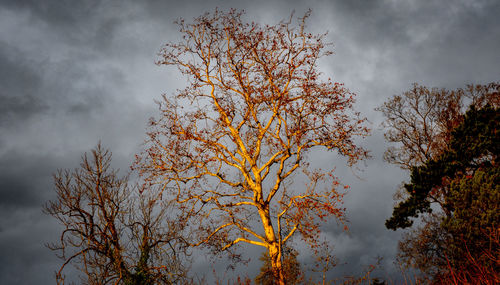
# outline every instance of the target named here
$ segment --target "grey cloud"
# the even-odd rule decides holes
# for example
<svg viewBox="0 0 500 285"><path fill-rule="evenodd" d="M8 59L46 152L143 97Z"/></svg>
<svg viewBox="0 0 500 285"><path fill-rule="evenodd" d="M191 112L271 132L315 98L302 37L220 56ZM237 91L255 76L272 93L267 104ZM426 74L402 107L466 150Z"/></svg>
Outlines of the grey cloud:
<svg viewBox="0 0 500 285"><path fill-rule="evenodd" d="M46 189L52 189L52 172L57 168L57 164L62 162L42 154L37 155L25 154L22 151L12 150L0 156L0 207L4 209L31 207L39 207L44 203L47 198L47 193Z"/></svg>
<svg viewBox="0 0 500 285"><path fill-rule="evenodd" d="M0 176L0 198L1 196L0 206L8 208L14 207L39 206L40 204L40 200L37 196L36 191L34 194L33 187L34 185L28 182L26 177L24 175L32 176L26 172L26 174L22 173L14 173L14 175L11 173L7 173ZM20 171L20 169L14 168L13 171Z"/></svg>
<svg viewBox="0 0 500 285"><path fill-rule="evenodd" d="M53 62L48 58L37 59L36 55L26 54L5 43L0 46L0 101L0 128L18 128L27 123L38 115L55 114L66 111L67 115L76 115L83 112L95 112L104 106L103 101L108 100L104 94L104 90L96 83L88 85L87 82L93 81L95 76L88 68L75 63L74 59ZM121 73L109 68L104 76L115 82L121 81Z"/></svg>
<svg viewBox="0 0 500 285"><path fill-rule="evenodd" d="M101 16L99 12L106 8L105 2L99 0L81 1L50 1L3 1L3 7L17 11L27 11L33 18L35 24L38 20L48 25L65 39L84 44L95 37L100 40L92 42L101 44L109 39L115 22L110 19L103 21L96 17ZM96 22L100 25L95 27Z"/></svg>
<svg viewBox="0 0 500 285"><path fill-rule="evenodd" d="M0 258L0 273L2 277L1 284L48 284L53 282L54 278L53 272L57 267L56 257L48 251L44 244L57 238L55 234L60 230L48 217L42 214L41 206L50 198L52 198L52 193L47 189L52 189L52 181L51 174L56 165L60 165L62 161L42 155L37 156L24 154L20 152L13 151L0 155L0 249L1 253Z"/></svg>
<svg viewBox="0 0 500 285"><path fill-rule="evenodd" d="M0 106L0 126L25 120L37 113L43 112L48 107L35 96L42 84L42 79L40 75L41 71L38 65L34 62L26 61L16 50L5 43L0 43L0 99L2 103Z"/></svg>
<svg viewBox="0 0 500 285"><path fill-rule="evenodd" d="M100 86L89 85L82 88L75 86L80 83L91 81L87 70L75 67L71 61L52 63L45 61L36 61L14 56L0 51L0 73L3 75L0 80L1 85L0 96L2 103L0 107L0 127L11 128L18 128L27 123L35 117L50 114L54 115L62 113L72 117L81 113L89 113L98 111L104 106L103 101L107 100Z"/></svg>
<svg viewBox="0 0 500 285"><path fill-rule="evenodd" d="M55 279L55 271L61 265L52 252L45 247L45 243L55 240L60 229L54 222L41 213L40 208L33 208L31 209L23 208L3 210L1 206L0 215L2 213L0 233L0 249L2 253L0 256L0 273L2 276L1 284L53 284Z"/></svg>
<svg viewBox="0 0 500 285"><path fill-rule="evenodd" d="M2 2L2 6L12 9L25 9L30 11L34 16L42 18L56 26L66 26L76 24L82 20L90 17L102 1L97 0L83 1L52 1L50 0L46 1L26 0L22 1L10 0L6 0Z"/></svg>

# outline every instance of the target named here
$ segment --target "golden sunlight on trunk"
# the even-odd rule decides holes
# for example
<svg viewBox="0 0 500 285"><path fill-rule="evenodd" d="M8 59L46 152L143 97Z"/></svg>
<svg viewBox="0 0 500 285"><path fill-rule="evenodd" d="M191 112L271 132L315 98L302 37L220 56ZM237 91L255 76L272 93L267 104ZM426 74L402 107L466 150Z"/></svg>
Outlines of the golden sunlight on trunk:
<svg viewBox="0 0 500 285"><path fill-rule="evenodd" d="M270 217L269 212L269 208L267 207L259 211L259 213L265 233L268 244L267 248L271 260L271 264L275 278L276 278L277 284L285 284L285 280L284 275L282 264L282 253L280 245L276 238L273 226Z"/></svg>

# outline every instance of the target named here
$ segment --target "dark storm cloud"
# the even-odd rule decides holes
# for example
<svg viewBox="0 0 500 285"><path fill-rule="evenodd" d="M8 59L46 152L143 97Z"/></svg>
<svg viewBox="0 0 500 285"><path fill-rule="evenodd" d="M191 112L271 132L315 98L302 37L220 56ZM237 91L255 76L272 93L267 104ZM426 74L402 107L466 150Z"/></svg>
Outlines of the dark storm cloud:
<svg viewBox="0 0 500 285"><path fill-rule="evenodd" d="M40 22L47 25L64 40L73 42L74 44L91 45L96 48L100 49L108 46L112 39L114 30L120 22L118 19L119 14L115 14L111 17L104 16L100 13L114 7L105 4L110 2L97 0L77 1L59 1L55 0L35 1L22 1L8 0L3 2L5 8L15 11L24 12L28 12L35 22ZM119 2L111 2L119 7Z"/></svg>
<svg viewBox="0 0 500 285"><path fill-rule="evenodd" d="M337 54L349 54L353 49L361 59L374 50L377 54L371 58L372 62L361 62L360 64L374 64L374 76L382 85L387 78L381 77L377 78L377 73L390 77L390 85L402 80L406 84L417 81L432 85L442 84L455 85L474 81L495 80L499 77L498 70L491 75L491 70L496 70L495 64L500 58L493 50L498 47L500 34L497 15L500 11L500 4L496 1L370 1L361 4L356 1L340 1L332 6L333 19L339 23L333 30L335 35L337 29L346 29L338 43L339 50ZM350 72L362 67L355 66ZM375 87L381 84L369 84ZM344 38L348 43L343 43Z"/></svg>
<svg viewBox="0 0 500 285"><path fill-rule="evenodd" d="M52 63L47 60L36 61L25 56L19 52L8 48L8 44L0 47L0 99L2 103L0 107L0 127L6 127L10 128L17 127L37 116L49 113L54 114L60 112L65 112L70 115L85 112L97 111L103 104L103 91L94 86L89 86L82 90L75 88L74 84L83 81L88 81L86 71L74 66L72 62L67 61Z"/></svg>
<svg viewBox="0 0 500 285"><path fill-rule="evenodd" d="M8 11L28 12L30 20L26 29L37 34L46 33L47 41L36 39L49 46L41 46L33 52L32 48L40 42L33 41L29 45L19 46L8 42L8 38L1 41L0 50L0 98L2 102L0 109L0 127L13 123L17 125L41 113L49 113L53 115L62 112L69 116L85 112L95 112L104 105L105 96L97 83L88 84L95 80L91 69L86 65L88 60L96 57L95 47L105 47L112 38L113 30L118 21L111 19L106 19L94 24L93 12L98 2L92 3L85 1L73 3L69 1L62 3L58 1L35 1L31 3L23 1L2 2ZM115 76L120 73L110 68L104 77ZM61 41L51 43L46 42L55 38Z"/></svg>
<svg viewBox="0 0 500 285"><path fill-rule="evenodd" d="M119 110L129 110L127 100L121 104L111 95L122 90L123 80L122 71L110 66L99 66L101 52L106 51L113 40L114 31L119 22L116 18L98 17L90 2L84 1L62 3L58 1L8 2L0 0L0 12L3 18L0 27L0 253L0 284L54 284L54 271L60 266L54 254L44 247L45 243L56 240L60 229L52 219L41 213L42 205L54 197L52 175L58 168L73 168L83 151L88 150L101 138L116 137L118 142L121 138L115 133L125 133L115 126L109 110L114 106ZM129 163L130 158L124 159L118 154L116 160ZM125 122L130 126L135 123ZM11 23L5 22L9 18Z"/></svg>
<svg viewBox="0 0 500 285"><path fill-rule="evenodd" d="M41 212L42 205L49 199L53 198L52 190L52 172L58 165L69 164L63 160L54 156L25 154L21 151L12 150L0 156L0 253L0 273L2 277L0 284L52 284L54 279L53 273L58 266L55 256L49 254L43 245L49 241L56 240L58 228L55 223Z"/></svg>
<svg viewBox="0 0 500 285"><path fill-rule="evenodd" d="M10 210L28 208L36 208L38 211L48 198L53 198L52 188L53 190L52 179L52 175L60 164L68 164L68 162L54 154L48 154L38 153L40 154L25 153L21 150L16 149L12 149L3 154L0 158L0 209ZM75 153L75 157L71 160L76 161L79 155ZM0 217L5 218L5 214Z"/></svg>
<svg viewBox="0 0 500 285"><path fill-rule="evenodd" d="M0 251L0 284L49 284L54 282L52 273L59 265L52 252L44 248L43 244L56 239L59 229L53 220L41 214L41 205L54 196L51 175L59 168L75 168L82 152L90 149L100 140L113 151L117 168L127 169L144 136L144 126L148 117L157 115L153 99L182 87L182 80L174 70L152 65L162 44L179 36L172 22L180 17L190 20L201 13L219 8L226 11L230 7L247 10L246 19L272 24L289 16L293 9L300 16L310 7L313 11L308 27L315 32L330 31L328 37L334 44L335 55L321 63L322 71L358 94L357 108L372 122L375 134L362 143L372 151L373 158L360 173L344 167L344 161L331 157L311 154L310 158L319 167L337 165L336 173L351 189L345 200L351 230L345 234L334 221L325 226L325 234L330 237L340 265L331 276L335 277L358 272L380 255L384 257L384 270L390 277L398 274L392 265L399 233L386 230L383 224L392 211L392 195L401 181L407 179L407 174L381 161L386 146L379 126L382 116L372 110L388 97L408 89L413 81L431 86L456 88L472 82L487 82L500 79L500 19L500 1L333 1L195 1L28 1L2 0L0 5ZM207 261L202 261L193 267L210 277L212 268L206 266ZM245 271L253 278L261 265L255 259ZM298 258L306 263L312 260L305 250ZM248 247L254 257L259 253ZM222 261L217 269L226 267Z"/></svg>
<svg viewBox="0 0 500 285"><path fill-rule="evenodd" d="M77 24L89 19L96 11L102 3L103 2L98 0L78 1L66 1L48 0L44 1L28 0L19 1L13 0L4 0L2 3L4 7L17 10L29 10L33 16L40 18L44 21L60 28L75 29L82 28Z"/></svg>
<svg viewBox="0 0 500 285"><path fill-rule="evenodd" d="M36 70L36 65L32 62L27 62L22 58L21 54L7 44L0 42L0 100L2 103L0 106L0 126L8 124L17 123L47 109L47 106L36 97L36 93L42 84L42 79L40 75L41 70Z"/></svg>
<svg viewBox="0 0 500 285"><path fill-rule="evenodd" d="M1 196L0 207L8 209L12 207L36 207L40 206L41 202L39 195L43 193L44 189L47 185L43 185L37 192L33 187L39 185L36 181L40 179L40 174L44 176L51 173L41 173L33 172L33 170L39 170L37 165L41 165L39 161L33 161L29 164L24 161L19 161L20 158L27 159L24 157L15 156L17 157L2 157L2 163L0 166L0 198ZM33 167L26 167L30 165Z"/></svg>

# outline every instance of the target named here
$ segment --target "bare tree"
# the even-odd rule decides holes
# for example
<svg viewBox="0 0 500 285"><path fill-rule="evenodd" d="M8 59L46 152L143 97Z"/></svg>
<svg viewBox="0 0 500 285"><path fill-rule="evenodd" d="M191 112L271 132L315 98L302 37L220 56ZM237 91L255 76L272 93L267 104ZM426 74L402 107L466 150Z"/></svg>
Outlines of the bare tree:
<svg viewBox="0 0 500 285"><path fill-rule="evenodd" d="M352 110L355 95L340 84L324 77L318 70L317 63L331 53L323 35L307 33L305 22L310 12L298 20L298 28L291 25L292 19L270 26L243 22L243 12L232 10L226 13L217 10L196 18L193 23L178 22L183 38L179 43L167 43L161 52L158 64L175 66L187 78L188 86L172 97L164 95L160 104L161 116L152 120L145 152L138 158L137 166L148 182L162 184L170 196L177 201L199 226L198 241L192 244L209 246L216 252L233 251L238 244L245 243L265 247L268 252L275 277L280 285L285 283L282 262L284 244L298 234L317 251L320 221L334 217L343 222L342 193L338 190L339 182L333 174L333 169L315 169L308 164L307 154L316 149L335 151L347 158L350 165L367 156L367 152L355 144L354 139L369 134L362 118Z"/></svg>
<svg viewBox="0 0 500 285"><path fill-rule="evenodd" d="M452 130L462 122L465 111L464 106L474 105L477 109L487 104L498 107L500 103L500 84L496 83L469 85L464 88L452 90L425 87L415 83L410 90L405 92L401 95L396 95L376 109L384 114L386 119L383 125L386 129L385 137L388 142L397 144L387 149L384 157L387 161L407 170L423 164L427 161L436 158L446 149L449 142Z"/></svg>
<svg viewBox="0 0 500 285"><path fill-rule="evenodd" d="M444 89L432 89L414 84L410 90L393 97L376 110L381 111L387 119L382 125L387 128L385 135L386 141L399 144L388 149L383 157L389 162L398 165L404 169L409 169L413 166L422 164L426 161L433 158L438 154L446 147L447 137L451 131L456 126L462 108L463 92L460 90L450 92Z"/></svg>
<svg viewBox="0 0 500 285"><path fill-rule="evenodd" d="M88 284L172 284L187 280L186 249L181 234L185 225L182 220L177 220L174 214L169 212L172 208L170 203L161 200L158 194L153 188L142 194L137 189L128 185L128 177L119 177L116 171L110 168L111 152L103 149L99 144L91 153L89 158L86 153L82 158L81 166L73 171L63 170L54 175L57 197L55 201L50 201L45 207L45 212L59 220L64 228L59 242L49 245L64 262L56 274L58 283L64 284L63 270L68 264L72 264L82 272L81 280Z"/></svg>

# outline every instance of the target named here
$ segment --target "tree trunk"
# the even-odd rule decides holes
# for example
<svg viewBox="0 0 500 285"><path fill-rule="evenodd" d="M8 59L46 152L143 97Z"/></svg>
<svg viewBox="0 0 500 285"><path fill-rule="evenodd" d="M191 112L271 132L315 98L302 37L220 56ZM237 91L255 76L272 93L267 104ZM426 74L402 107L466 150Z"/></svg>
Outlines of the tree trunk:
<svg viewBox="0 0 500 285"><path fill-rule="evenodd" d="M276 282L273 282L273 284L286 285L283 269L282 262L282 253L278 239L281 237L276 237L269 213L269 207L264 207L259 209L259 213L266 236L267 240L269 243L268 247L268 251L271 262L274 277Z"/></svg>
<svg viewBox="0 0 500 285"><path fill-rule="evenodd" d="M282 263L282 255L278 242L274 243L268 248L269 254L271 260L271 264L275 281L273 284L285 285L286 284Z"/></svg>

